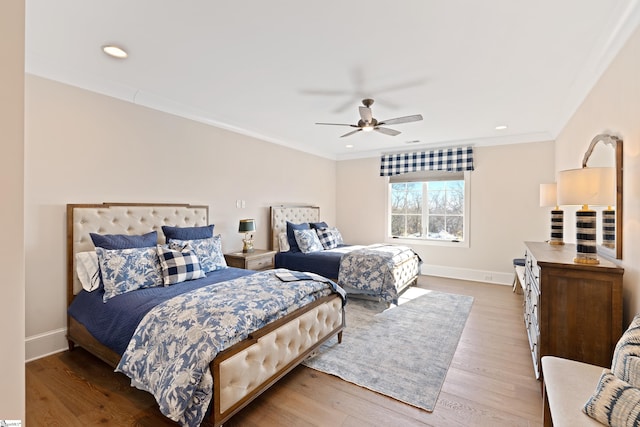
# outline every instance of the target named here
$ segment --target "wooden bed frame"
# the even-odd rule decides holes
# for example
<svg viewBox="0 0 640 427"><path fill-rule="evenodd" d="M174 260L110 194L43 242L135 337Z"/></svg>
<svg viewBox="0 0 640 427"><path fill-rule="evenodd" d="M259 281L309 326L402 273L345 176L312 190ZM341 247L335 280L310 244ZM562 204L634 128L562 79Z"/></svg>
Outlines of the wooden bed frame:
<svg viewBox="0 0 640 427"><path fill-rule="evenodd" d="M280 251L279 238L280 233L286 232L286 221L298 224L303 223L320 222L320 208L316 206L306 205L280 205L280 206L270 206L270 236L271 250ZM348 292L349 296L353 296L368 299L379 299L361 292L357 289L352 288L339 283L337 278L331 278ZM399 286L397 290L399 294L409 287L417 284L418 276L409 278ZM412 260L408 260L404 262L409 262Z"/></svg>
<svg viewBox="0 0 640 427"><path fill-rule="evenodd" d="M329 295L295 311L255 332L247 339L219 353L209 365L214 379L211 421L215 427L221 425L300 363L327 340L336 335L340 343L345 320L341 297L337 295ZM75 269L75 253L94 250L89 233L114 234L141 234L154 230L158 232L160 244L164 242L164 236L161 229L161 225L182 226L202 226L208 224L208 206L194 206L186 204L105 203L101 204L67 204L67 298L69 306L81 288ZM81 323L68 315L67 339L71 351L77 344L115 368L121 356L96 340Z"/></svg>

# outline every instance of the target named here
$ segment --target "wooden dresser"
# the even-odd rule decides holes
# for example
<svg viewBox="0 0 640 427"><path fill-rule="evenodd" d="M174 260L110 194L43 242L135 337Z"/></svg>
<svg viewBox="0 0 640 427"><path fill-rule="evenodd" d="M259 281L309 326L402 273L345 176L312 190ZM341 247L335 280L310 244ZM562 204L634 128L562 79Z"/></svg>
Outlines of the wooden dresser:
<svg viewBox="0 0 640 427"><path fill-rule="evenodd" d="M605 367L610 366L614 348L622 333L622 280L624 269L601 257L599 265L586 265L573 263L576 247L572 244L552 246L545 242L526 242L526 264L524 290L524 320L528 335L536 378L541 378L540 361L542 356L551 355L589 363Z"/></svg>

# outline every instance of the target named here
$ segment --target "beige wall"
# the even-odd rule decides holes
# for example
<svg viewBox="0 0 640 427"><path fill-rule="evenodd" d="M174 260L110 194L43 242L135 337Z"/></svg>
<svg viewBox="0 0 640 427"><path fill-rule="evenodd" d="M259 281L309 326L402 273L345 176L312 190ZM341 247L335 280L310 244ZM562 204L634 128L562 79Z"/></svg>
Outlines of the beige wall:
<svg viewBox="0 0 640 427"><path fill-rule="evenodd" d="M223 251L240 250L242 236L237 233L239 218L257 218L256 247L268 247L269 205L286 203L306 203L321 206L323 219L333 223L335 219L336 163L332 161L115 99L34 76L26 75L25 207L26 235L26 315L27 359L63 348L66 344L63 338L66 324L65 223L65 204L70 203L113 202L185 202L210 205L210 221L216 225L215 232L223 234ZM245 200L245 209L236 209L236 200Z"/></svg>
<svg viewBox="0 0 640 427"><path fill-rule="evenodd" d="M445 275L483 281L489 274L494 282L510 282L513 272L512 259L524 255L523 240L545 240L549 238L549 209L539 207L539 184L554 181L554 142L539 142L474 148L475 171L471 172L470 248L420 245L411 245L421 256L427 267L436 266ZM348 241L356 243L370 243L384 240L386 227L387 179L379 176L379 157L338 162L337 183L338 224Z"/></svg>
<svg viewBox="0 0 640 427"><path fill-rule="evenodd" d="M3 243L0 247L0 268L4 277L0 284L0 311L3 320L0 324L0 340L3 349L0 353L0 419L24 420L25 406L24 333L25 329L24 222L23 176L24 152L24 30L25 3L21 0L0 1L0 52L2 52L2 65L0 69L0 125L2 153L0 157L0 182L2 205L0 212L0 221L3 225Z"/></svg>
<svg viewBox="0 0 640 427"><path fill-rule="evenodd" d="M624 165L623 258L621 265L625 268L624 287L625 324L629 323L633 315L640 311L640 216L640 77L640 28L632 36L559 135L556 142L556 155L557 171L580 167L583 156L592 138L603 131L614 133L624 140ZM567 237L571 238L573 233L569 232Z"/></svg>

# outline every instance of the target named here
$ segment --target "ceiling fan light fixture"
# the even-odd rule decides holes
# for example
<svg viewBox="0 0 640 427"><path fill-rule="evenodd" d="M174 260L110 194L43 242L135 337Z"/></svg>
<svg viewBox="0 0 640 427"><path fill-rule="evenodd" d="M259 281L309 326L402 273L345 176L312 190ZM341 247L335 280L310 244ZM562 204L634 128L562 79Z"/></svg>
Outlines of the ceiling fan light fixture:
<svg viewBox="0 0 640 427"><path fill-rule="evenodd" d="M117 46L113 45L106 45L101 47L104 53L112 57L120 59L124 59L128 57L128 53L123 49Z"/></svg>
<svg viewBox="0 0 640 427"><path fill-rule="evenodd" d="M362 131L366 132L370 132L374 130L374 126L370 125L365 125L367 126L361 127Z"/></svg>

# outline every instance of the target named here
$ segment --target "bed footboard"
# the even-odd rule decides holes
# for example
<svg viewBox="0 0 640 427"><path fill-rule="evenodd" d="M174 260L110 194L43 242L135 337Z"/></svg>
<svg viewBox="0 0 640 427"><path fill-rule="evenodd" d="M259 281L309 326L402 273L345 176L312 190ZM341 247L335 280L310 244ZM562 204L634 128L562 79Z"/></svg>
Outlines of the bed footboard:
<svg viewBox="0 0 640 427"><path fill-rule="evenodd" d="M344 315L341 298L336 295L332 295L319 300L309 306L300 309L260 330L248 339L220 353L211 364L214 381L214 404L211 417L214 426L219 426L253 400L301 362L325 341L337 334L340 342L344 323Z"/></svg>

